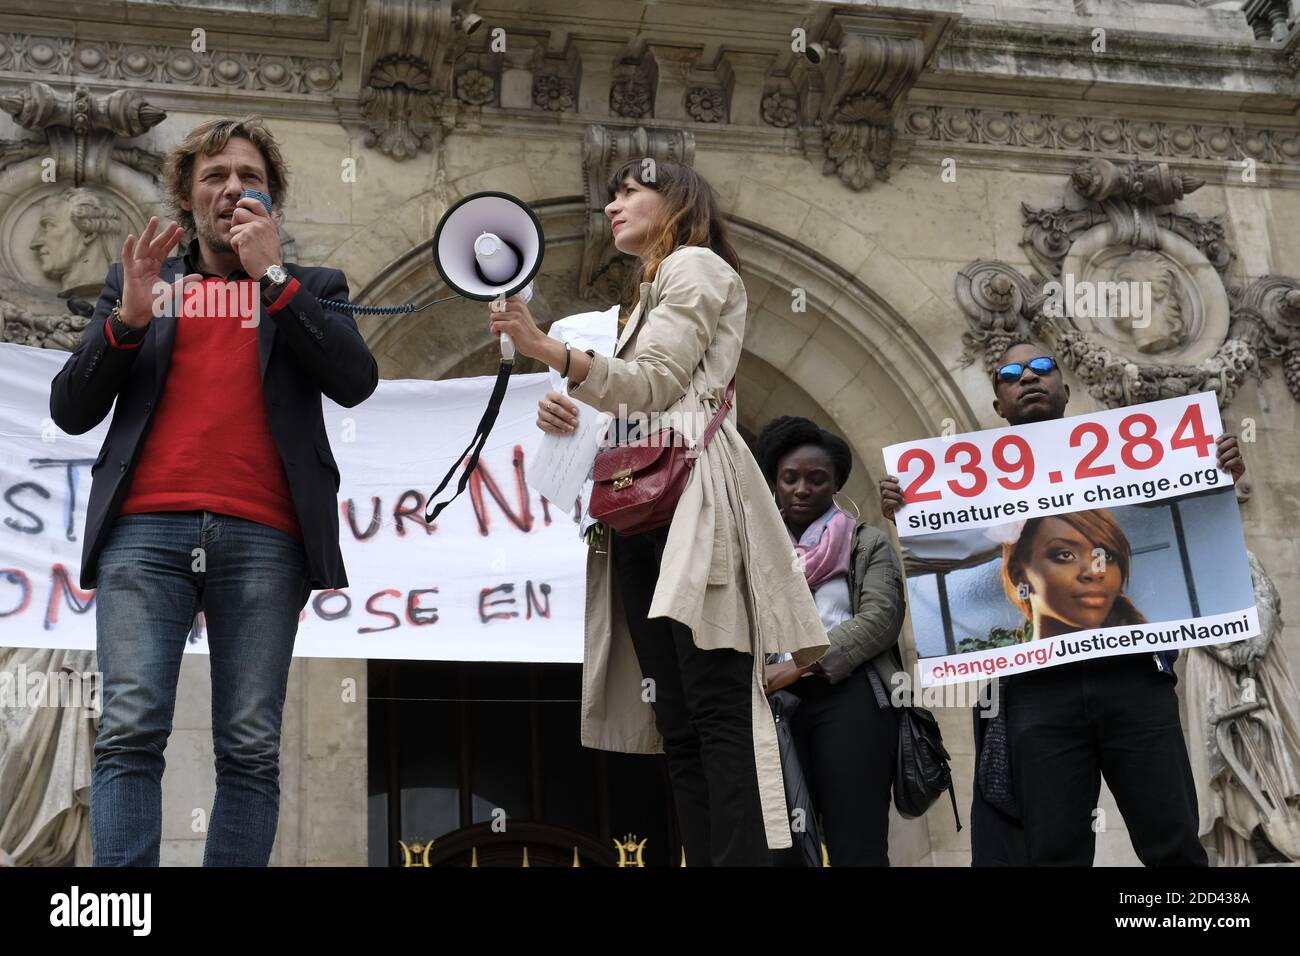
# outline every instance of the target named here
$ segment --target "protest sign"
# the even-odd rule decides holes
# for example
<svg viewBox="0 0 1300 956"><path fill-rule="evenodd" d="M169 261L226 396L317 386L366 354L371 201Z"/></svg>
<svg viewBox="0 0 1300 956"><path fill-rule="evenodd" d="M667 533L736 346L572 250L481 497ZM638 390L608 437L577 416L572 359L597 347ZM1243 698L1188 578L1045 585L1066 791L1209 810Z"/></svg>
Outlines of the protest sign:
<svg viewBox="0 0 1300 956"><path fill-rule="evenodd" d="M1094 657L1162 651L1241 640L1259 633L1243 534L1230 476L1216 467L1215 439L1222 429L1213 395L1201 394L1069 418L899 444L883 449L887 471L900 479L905 503L897 515L922 687L992 677Z"/></svg>

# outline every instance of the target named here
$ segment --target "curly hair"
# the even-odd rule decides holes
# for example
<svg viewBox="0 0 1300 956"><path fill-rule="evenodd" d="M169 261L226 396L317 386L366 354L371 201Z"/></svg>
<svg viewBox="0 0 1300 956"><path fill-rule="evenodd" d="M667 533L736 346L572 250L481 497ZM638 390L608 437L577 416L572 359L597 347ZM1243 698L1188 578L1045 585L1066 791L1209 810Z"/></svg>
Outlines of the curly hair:
<svg viewBox="0 0 1300 956"><path fill-rule="evenodd" d="M96 236L114 233L120 229L121 217L116 207L90 189L80 187L66 189L60 196L69 206L72 220L82 234Z"/></svg>
<svg viewBox="0 0 1300 956"><path fill-rule="evenodd" d="M780 462L788 454L796 448L807 446L819 447L827 453L834 467L836 490L842 488L850 475L852 464L852 452L846 441L830 432L823 429L810 419L794 416L782 416L771 421L762 429L756 441L757 457L764 475L770 483L775 484Z"/></svg>
<svg viewBox="0 0 1300 956"><path fill-rule="evenodd" d="M47 202L62 200L67 205L73 226L83 235L93 237L108 262L115 261L122 236L122 218L118 209L110 200L85 187L75 187L64 190L58 197Z"/></svg>
<svg viewBox="0 0 1300 956"><path fill-rule="evenodd" d="M197 157L215 155L225 149L231 138L242 138L250 141L259 149L267 170L268 191L276 208L281 208L287 196L288 171L278 144L259 116L251 114L237 120L217 119L197 125L168 153L163 174L163 191L176 216L176 220L189 234L195 230L195 223L192 212L181 207L181 202L190 198L194 165Z"/></svg>

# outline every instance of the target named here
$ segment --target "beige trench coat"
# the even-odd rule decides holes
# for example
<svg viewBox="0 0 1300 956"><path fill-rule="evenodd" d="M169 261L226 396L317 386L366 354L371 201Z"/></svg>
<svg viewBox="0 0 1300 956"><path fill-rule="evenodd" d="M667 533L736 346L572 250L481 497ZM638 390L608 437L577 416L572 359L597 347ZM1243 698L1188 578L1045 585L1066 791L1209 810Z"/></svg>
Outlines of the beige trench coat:
<svg viewBox="0 0 1300 956"><path fill-rule="evenodd" d="M752 720L759 785L768 842L771 848L790 846L791 838L774 724L764 693L764 654L790 652L801 665L820 659L829 643L788 534L759 467L736 428L734 407L699 459L673 515L649 616L668 617L688 627L700 649L732 648L753 655ZM741 277L718 255L704 247L684 246L663 259L654 281L641 284L639 302L629 317L611 358L595 354L585 382L567 387L570 397L617 416L662 413L657 426L672 425L694 438L701 434L719 405L740 360L748 300ZM663 752L650 705L643 697L642 678L608 555L593 548L588 553L581 742L591 748L633 753Z"/></svg>

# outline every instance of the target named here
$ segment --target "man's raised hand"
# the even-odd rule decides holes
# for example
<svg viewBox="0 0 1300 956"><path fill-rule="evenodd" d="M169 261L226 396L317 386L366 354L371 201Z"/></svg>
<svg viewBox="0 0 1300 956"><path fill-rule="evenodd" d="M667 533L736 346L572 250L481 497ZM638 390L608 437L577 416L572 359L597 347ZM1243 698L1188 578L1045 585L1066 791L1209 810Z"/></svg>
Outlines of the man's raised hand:
<svg viewBox="0 0 1300 956"><path fill-rule="evenodd" d="M153 304L158 295L155 286L164 262L185 231L174 222L170 222L162 231L158 233L159 219L152 216L139 239L133 234L129 234L124 241L121 256L123 276L120 313L122 321L131 328L145 328L154 317Z"/></svg>

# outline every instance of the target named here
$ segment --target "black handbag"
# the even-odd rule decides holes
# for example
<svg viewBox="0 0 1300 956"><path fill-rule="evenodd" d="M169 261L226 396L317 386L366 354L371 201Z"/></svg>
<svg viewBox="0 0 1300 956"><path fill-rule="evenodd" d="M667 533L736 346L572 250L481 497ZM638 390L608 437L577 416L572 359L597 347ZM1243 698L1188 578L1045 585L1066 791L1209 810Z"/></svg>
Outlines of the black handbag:
<svg viewBox="0 0 1300 956"><path fill-rule="evenodd" d="M938 799L945 790L949 791L957 830L962 830L949 763L949 755L943 745L941 734L936 718L925 708L909 705L899 709L899 728L896 771L893 789L895 807L902 816L909 819L922 816Z"/></svg>

